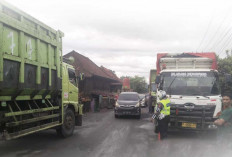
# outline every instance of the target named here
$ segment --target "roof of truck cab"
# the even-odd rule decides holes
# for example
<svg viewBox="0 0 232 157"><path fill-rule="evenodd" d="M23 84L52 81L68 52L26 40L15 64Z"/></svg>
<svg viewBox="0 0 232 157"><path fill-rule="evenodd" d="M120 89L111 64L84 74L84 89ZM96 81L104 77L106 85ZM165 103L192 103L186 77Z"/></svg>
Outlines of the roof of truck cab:
<svg viewBox="0 0 232 157"><path fill-rule="evenodd" d="M157 72L158 75L161 71L161 67L160 62L161 58L187 58L185 57L190 58L207 58L212 59L211 69L217 69L217 65L216 54L213 52L205 52L199 53L189 52L185 52L183 53L176 54L174 53L157 53L157 60L156 64Z"/></svg>
<svg viewBox="0 0 232 157"><path fill-rule="evenodd" d="M66 66L71 69L75 70L73 66L64 62L62 63L64 67L65 66Z"/></svg>
<svg viewBox="0 0 232 157"><path fill-rule="evenodd" d="M203 72L216 71L217 73L217 70L209 69L165 69L163 70L159 73L166 72Z"/></svg>

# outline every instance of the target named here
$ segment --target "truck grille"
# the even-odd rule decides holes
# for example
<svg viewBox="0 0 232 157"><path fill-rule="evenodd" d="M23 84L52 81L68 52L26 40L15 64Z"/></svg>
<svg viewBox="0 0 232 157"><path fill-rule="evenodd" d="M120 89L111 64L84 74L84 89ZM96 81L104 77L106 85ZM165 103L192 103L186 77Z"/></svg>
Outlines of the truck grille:
<svg viewBox="0 0 232 157"><path fill-rule="evenodd" d="M203 129L207 127L208 125L209 124L214 121L213 115L216 107L216 105L197 105L190 103L189 104L191 105L181 104L171 104L170 113L170 121L171 127L181 128L182 124L182 123L186 122L187 123L193 123L197 124L196 130L197 129Z"/></svg>

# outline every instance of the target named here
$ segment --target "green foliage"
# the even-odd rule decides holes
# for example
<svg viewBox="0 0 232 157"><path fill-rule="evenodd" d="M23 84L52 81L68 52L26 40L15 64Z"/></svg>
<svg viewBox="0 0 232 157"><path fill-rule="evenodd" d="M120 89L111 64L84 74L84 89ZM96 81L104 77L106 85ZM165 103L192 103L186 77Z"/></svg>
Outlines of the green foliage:
<svg viewBox="0 0 232 157"><path fill-rule="evenodd" d="M135 77L129 77L130 79L130 85L131 89L135 92L142 93L147 93L148 91L148 85L145 80L145 77L133 76ZM125 78L125 76L122 76L121 79Z"/></svg>
<svg viewBox="0 0 232 157"><path fill-rule="evenodd" d="M231 94L232 90L232 86L228 84L225 84L224 78L225 74L231 74L232 76L232 56L228 54L227 55L225 58L219 58L219 56L217 56L218 65L219 77L221 87L222 91L222 94L226 92L230 92Z"/></svg>
<svg viewBox="0 0 232 157"><path fill-rule="evenodd" d="M226 56L228 57L222 58L217 57L218 61L218 70L220 74L220 75L224 75L225 73L232 74L232 56L230 55Z"/></svg>

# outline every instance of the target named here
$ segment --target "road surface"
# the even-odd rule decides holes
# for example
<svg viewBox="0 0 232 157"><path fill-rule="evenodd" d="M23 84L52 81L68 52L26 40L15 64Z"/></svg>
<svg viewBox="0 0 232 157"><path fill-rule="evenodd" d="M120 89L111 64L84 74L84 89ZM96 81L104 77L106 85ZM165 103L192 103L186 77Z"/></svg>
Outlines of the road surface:
<svg viewBox="0 0 232 157"><path fill-rule="evenodd" d="M106 110L96 113L88 113L83 116L83 126L79 127L76 127L74 136L64 139L57 137L55 130L48 130L10 141L0 141L0 157L69 157L168 157L227 157L232 156L232 150L228 145L224 145L218 141L214 134L203 134L179 132L171 132L166 140L160 141L157 140L157 136L153 131L153 125L150 121L150 115L147 114L147 109L143 109L141 119L139 120L132 117L126 117L115 119L113 110Z"/></svg>

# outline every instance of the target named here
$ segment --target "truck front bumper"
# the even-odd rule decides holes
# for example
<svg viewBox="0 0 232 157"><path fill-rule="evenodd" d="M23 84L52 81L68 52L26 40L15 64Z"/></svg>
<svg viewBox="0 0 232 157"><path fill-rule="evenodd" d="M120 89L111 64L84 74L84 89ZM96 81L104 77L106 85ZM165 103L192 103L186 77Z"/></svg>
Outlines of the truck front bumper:
<svg viewBox="0 0 232 157"><path fill-rule="evenodd" d="M169 126L170 130L190 130L195 131L212 130L216 130L217 128L213 123L216 119L217 118L213 118L213 116L215 109L216 106L212 105L196 105L195 108L191 109L188 109L186 108L182 105L171 105L171 110L170 121Z"/></svg>
<svg viewBox="0 0 232 157"><path fill-rule="evenodd" d="M194 120L191 119L191 117L185 118L183 119L185 120L178 120L175 118L171 117L170 119L169 128L171 130L186 130L199 131L216 130L217 128L218 127L213 124L214 120L206 122L198 122Z"/></svg>

